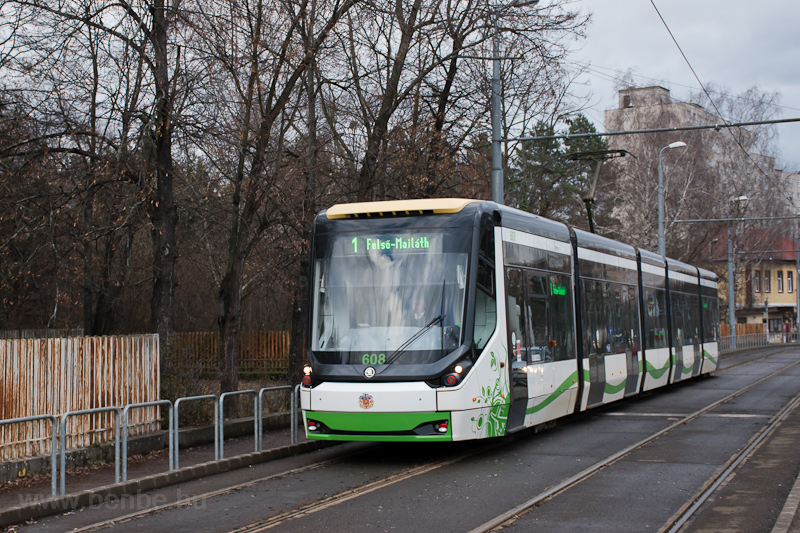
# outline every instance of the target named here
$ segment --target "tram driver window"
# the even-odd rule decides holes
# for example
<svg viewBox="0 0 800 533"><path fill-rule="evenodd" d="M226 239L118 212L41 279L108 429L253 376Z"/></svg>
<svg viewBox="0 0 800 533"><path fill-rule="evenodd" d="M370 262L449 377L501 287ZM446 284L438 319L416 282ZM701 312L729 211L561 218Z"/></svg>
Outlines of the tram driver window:
<svg viewBox="0 0 800 533"><path fill-rule="evenodd" d="M490 295L482 289L478 289L476 297L475 323L474 330L474 344L476 349L480 351L486 346L489 338L495 330L497 321L495 298Z"/></svg>
<svg viewBox="0 0 800 533"><path fill-rule="evenodd" d="M507 269L507 276L508 290L507 305L508 327L510 347L511 359L519 362L523 361L528 362L527 353L524 347L528 344L523 334L523 328L524 324L523 311L524 302L523 293L523 272L517 269Z"/></svg>

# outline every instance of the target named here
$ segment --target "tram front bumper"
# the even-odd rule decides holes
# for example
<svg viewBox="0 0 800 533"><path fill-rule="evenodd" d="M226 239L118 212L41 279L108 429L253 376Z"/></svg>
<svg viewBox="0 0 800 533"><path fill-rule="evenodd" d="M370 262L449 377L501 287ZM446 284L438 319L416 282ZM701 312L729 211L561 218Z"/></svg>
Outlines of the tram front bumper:
<svg viewBox="0 0 800 533"><path fill-rule="evenodd" d="M308 439L339 441L451 441L450 412L399 412L385 413L373 412L367 413L345 412L304 411L304 420Z"/></svg>

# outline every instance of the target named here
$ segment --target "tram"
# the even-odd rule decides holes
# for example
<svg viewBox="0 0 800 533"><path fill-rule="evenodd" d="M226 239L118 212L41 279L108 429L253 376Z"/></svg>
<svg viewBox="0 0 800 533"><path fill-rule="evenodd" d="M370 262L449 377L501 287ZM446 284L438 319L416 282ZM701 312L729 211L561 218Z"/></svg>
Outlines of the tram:
<svg viewBox="0 0 800 533"><path fill-rule="evenodd" d="M308 439L364 441L449 441L496 437L714 371L718 365L718 319L717 278L714 273L553 221L495 203L465 199L430 199L333 205L318 215L314 223L311 245L309 311L306 345L307 361L299 394Z"/></svg>

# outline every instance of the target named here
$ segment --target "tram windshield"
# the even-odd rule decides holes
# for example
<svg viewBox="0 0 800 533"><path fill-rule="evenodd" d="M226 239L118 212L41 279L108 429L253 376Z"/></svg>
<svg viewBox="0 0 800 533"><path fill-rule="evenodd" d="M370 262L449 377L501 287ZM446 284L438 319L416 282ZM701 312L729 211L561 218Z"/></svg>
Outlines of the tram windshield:
<svg viewBox="0 0 800 533"><path fill-rule="evenodd" d="M461 344L467 280L468 253L471 245L471 230L440 228L427 231L416 228L386 234L342 233L317 235L315 241L311 348L318 360L326 364L428 364L446 356Z"/></svg>

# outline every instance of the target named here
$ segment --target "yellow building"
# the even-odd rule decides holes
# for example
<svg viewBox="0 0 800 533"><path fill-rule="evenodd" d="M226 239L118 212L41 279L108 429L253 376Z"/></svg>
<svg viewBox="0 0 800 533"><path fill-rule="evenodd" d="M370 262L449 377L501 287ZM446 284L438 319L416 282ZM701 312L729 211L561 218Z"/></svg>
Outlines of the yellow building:
<svg viewBox="0 0 800 533"><path fill-rule="evenodd" d="M736 280L735 285L735 316L737 324L751 324L768 322L770 331L774 333L783 331L787 323L791 328L797 321L798 293L798 242L765 230L749 230L738 243L734 238ZM721 280L719 290L721 315L727 316L728 305L727 268L727 236L723 236L715 245L713 255L717 272Z"/></svg>

